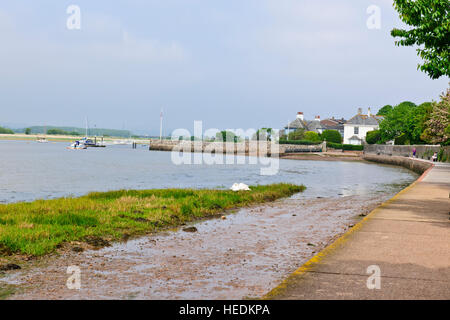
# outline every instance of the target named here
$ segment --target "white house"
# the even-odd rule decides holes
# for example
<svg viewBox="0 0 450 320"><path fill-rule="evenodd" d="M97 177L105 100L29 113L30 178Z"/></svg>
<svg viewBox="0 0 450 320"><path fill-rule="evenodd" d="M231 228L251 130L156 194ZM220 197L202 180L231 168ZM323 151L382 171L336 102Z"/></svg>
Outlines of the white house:
<svg viewBox="0 0 450 320"><path fill-rule="evenodd" d="M358 110L358 114L353 117L347 121L344 125L344 144L360 145L364 143L367 132L379 129L379 122L384 118L381 116L373 115L369 107L367 115L362 115L362 110L360 107Z"/></svg>

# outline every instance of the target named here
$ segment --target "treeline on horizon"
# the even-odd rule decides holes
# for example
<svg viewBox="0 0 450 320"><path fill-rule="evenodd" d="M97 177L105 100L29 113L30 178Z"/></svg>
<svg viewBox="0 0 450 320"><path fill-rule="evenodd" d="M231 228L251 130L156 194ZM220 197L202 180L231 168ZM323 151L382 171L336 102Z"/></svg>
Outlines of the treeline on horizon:
<svg viewBox="0 0 450 320"><path fill-rule="evenodd" d="M27 128L15 129L5 129L10 131L9 133L39 134L58 135L84 136L87 130L83 128L72 127L40 126L32 126ZM107 136L116 137L127 137L131 136L131 132L129 130L107 129L97 128L88 129L88 136L102 136L109 137ZM0 131L1 134L1 128Z"/></svg>

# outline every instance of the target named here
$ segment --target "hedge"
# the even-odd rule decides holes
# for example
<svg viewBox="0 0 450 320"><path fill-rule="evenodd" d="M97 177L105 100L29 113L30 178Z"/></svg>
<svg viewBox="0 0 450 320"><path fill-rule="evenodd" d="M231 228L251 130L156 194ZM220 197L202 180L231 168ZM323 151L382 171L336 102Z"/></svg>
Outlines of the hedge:
<svg viewBox="0 0 450 320"><path fill-rule="evenodd" d="M365 146L361 145L344 144L340 144L331 142L327 142L327 147L335 149L349 150L356 151L363 151Z"/></svg>
<svg viewBox="0 0 450 320"><path fill-rule="evenodd" d="M280 139L279 142L279 144L288 144L305 145L317 145L323 143L319 141L300 140L290 140Z"/></svg>

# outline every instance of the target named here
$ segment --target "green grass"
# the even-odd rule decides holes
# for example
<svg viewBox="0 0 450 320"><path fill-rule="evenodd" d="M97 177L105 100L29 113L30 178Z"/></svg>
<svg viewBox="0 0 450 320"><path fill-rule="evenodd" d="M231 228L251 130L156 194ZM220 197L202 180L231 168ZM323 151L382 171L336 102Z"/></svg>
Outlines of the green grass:
<svg viewBox="0 0 450 320"><path fill-rule="evenodd" d="M14 294L15 290L10 286L3 287L5 288L0 287L0 300L4 300L6 299L13 294Z"/></svg>
<svg viewBox="0 0 450 320"><path fill-rule="evenodd" d="M0 205L0 255L10 255L15 253L38 256L50 253L64 243L74 241L84 241L88 242L96 239L112 241L121 239L125 237L153 232L170 227L174 227L193 220L214 215L225 210L260 203L271 201L303 191L306 187L289 184L274 184L263 186L253 186L251 191L243 192L236 192L224 190L164 189L142 190L123 190L107 192L95 192L79 198L65 198L50 200L38 200L33 202L6 204Z"/></svg>

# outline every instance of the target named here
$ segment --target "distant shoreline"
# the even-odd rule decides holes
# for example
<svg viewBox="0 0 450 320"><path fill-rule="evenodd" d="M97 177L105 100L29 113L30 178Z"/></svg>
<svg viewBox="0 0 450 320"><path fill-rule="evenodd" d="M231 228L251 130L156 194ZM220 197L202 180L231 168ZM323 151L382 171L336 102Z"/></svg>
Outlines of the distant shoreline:
<svg viewBox="0 0 450 320"><path fill-rule="evenodd" d="M84 136L78 136L56 135L32 134L28 135L24 134L0 134L0 140L23 141L35 141L39 138L44 138L51 142L69 142L82 139ZM131 139L138 143L148 143L149 139L145 138L136 138L114 137L104 137L103 136L103 141L112 142L116 140L126 140ZM97 140L101 140L102 137L97 137Z"/></svg>

